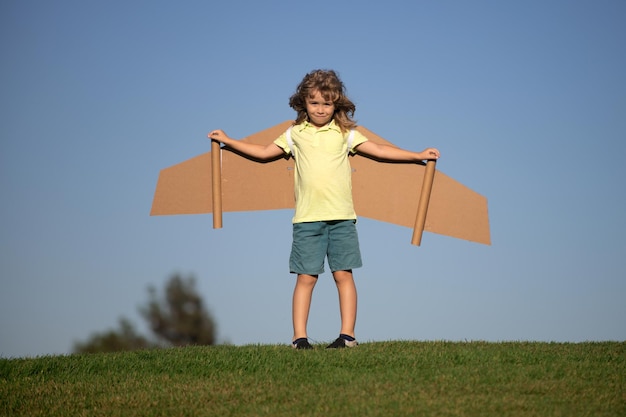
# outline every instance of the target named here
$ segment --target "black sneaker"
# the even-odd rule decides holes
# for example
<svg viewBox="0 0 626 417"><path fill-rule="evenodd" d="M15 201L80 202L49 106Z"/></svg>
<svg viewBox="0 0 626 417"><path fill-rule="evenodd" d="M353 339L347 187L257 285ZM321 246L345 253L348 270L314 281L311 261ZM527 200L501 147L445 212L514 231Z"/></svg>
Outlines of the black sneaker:
<svg viewBox="0 0 626 417"><path fill-rule="evenodd" d="M340 337L334 341L334 342L327 346L327 349L348 348L346 347L350 348L358 346L358 344L356 340L350 341L344 339Z"/></svg>
<svg viewBox="0 0 626 417"><path fill-rule="evenodd" d="M300 338L292 342L292 347L295 349L313 349L313 346L309 343L307 338Z"/></svg>

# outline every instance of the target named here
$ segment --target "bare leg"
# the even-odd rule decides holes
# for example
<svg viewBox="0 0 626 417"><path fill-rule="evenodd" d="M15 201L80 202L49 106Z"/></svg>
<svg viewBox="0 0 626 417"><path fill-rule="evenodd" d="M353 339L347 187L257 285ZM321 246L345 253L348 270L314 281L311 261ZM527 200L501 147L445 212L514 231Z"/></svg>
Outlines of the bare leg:
<svg viewBox="0 0 626 417"><path fill-rule="evenodd" d="M357 292L353 277L352 270L347 270L345 271L337 271L333 272L333 277L337 286L339 298L341 321L341 331L340 333L355 337L355 329L357 310Z"/></svg>
<svg viewBox="0 0 626 417"><path fill-rule="evenodd" d="M293 340L300 338L307 337L307 325L313 290L317 282L317 275L298 274L296 284L293 295L292 310L292 314L294 334Z"/></svg>

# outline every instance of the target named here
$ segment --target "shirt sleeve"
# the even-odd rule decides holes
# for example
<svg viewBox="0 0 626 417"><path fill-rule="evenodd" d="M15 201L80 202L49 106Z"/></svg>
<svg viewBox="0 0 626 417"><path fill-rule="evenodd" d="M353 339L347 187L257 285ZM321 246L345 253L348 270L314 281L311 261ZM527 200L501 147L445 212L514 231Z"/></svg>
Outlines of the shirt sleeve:
<svg viewBox="0 0 626 417"><path fill-rule="evenodd" d="M350 150L349 150L351 154L355 154L356 152L356 147L365 142L368 141L367 137L355 129L354 131L354 135Z"/></svg>
<svg viewBox="0 0 626 417"><path fill-rule="evenodd" d="M286 134L284 133L283 133L273 142L282 149L285 153L285 154L289 155L291 154L291 150L288 145L286 138Z"/></svg>

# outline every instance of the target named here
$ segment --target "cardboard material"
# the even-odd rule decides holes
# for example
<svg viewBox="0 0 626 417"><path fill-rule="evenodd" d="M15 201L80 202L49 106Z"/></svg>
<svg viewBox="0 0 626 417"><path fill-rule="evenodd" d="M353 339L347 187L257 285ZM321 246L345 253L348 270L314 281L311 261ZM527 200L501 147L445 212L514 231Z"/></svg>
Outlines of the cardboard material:
<svg viewBox="0 0 626 417"><path fill-rule="evenodd" d="M221 155L219 142L212 141L211 146L211 167L212 189L212 201L213 223L213 228L222 228L222 194L221 185L222 181L221 174Z"/></svg>
<svg viewBox="0 0 626 417"><path fill-rule="evenodd" d="M420 245L424 229L427 212L434 179L436 160L429 160L426 165L426 169L418 204L417 212L411 244L419 246Z"/></svg>
<svg viewBox="0 0 626 417"><path fill-rule="evenodd" d="M360 217L366 217L415 229L412 244L421 244L420 222L426 231L485 244L491 244L486 198L468 188L432 167L432 181L425 177L428 165L381 162L358 155L350 158L353 174L353 195L356 213ZM221 212L290 209L294 208L293 160L283 158L268 162L260 162L238 154L226 148L206 153L160 171L150 215L197 214L214 213L214 227L221 227ZM293 121L286 121L277 125L252 135L242 140L259 144L270 144L291 125ZM371 141L393 145L360 125L357 129ZM418 218L418 209L421 198L422 202L423 220ZM216 180L221 172L221 181ZM422 191L430 197L422 196Z"/></svg>

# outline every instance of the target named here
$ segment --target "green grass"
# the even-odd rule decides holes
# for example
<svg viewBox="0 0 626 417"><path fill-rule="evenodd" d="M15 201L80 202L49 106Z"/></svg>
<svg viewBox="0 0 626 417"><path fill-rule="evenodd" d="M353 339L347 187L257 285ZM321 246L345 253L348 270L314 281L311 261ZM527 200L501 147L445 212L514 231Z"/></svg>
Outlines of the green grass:
<svg viewBox="0 0 626 417"><path fill-rule="evenodd" d="M562 344L553 343L419 342L377 342L362 344L356 349L326 350L321 345L312 351L296 351L287 346L229 346L193 347L121 353L43 357L22 359L0 359L0 415L7 416L362 416L608 416L613 417L626 416L626 342Z"/></svg>

